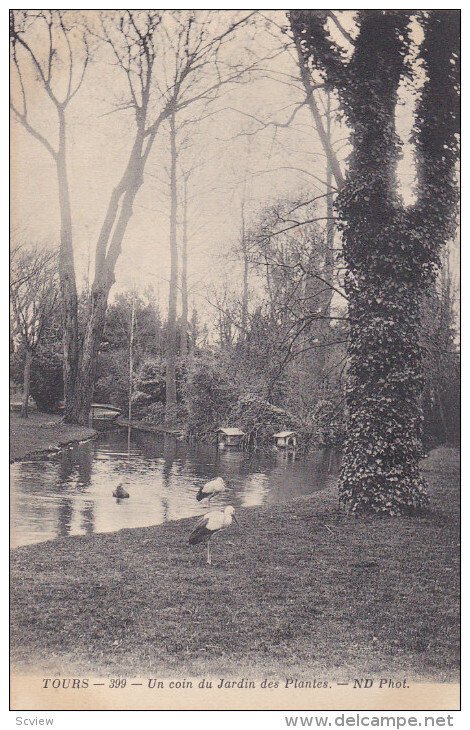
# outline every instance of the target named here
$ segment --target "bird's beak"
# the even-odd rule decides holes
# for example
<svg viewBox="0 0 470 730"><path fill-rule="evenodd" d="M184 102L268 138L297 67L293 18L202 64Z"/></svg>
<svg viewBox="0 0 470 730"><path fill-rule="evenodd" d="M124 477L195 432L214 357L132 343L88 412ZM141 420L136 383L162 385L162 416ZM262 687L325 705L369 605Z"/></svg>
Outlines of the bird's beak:
<svg viewBox="0 0 470 730"><path fill-rule="evenodd" d="M233 518L236 523L241 530L241 527L236 517L235 516L234 514L233 517Z"/></svg>

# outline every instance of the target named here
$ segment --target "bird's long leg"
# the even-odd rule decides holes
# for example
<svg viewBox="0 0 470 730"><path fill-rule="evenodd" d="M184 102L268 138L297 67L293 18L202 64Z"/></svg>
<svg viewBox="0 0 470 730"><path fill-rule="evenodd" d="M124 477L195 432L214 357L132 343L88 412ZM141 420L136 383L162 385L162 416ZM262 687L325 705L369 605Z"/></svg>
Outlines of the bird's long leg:
<svg viewBox="0 0 470 730"><path fill-rule="evenodd" d="M211 562L211 553L210 544L210 540L208 540L207 543L207 564L209 565L213 564Z"/></svg>

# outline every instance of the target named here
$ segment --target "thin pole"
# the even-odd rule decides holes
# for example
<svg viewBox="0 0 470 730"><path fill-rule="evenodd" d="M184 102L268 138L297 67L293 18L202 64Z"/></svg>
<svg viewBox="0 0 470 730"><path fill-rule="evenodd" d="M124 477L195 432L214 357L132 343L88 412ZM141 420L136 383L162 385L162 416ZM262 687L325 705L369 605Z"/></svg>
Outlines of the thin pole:
<svg viewBox="0 0 470 730"><path fill-rule="evenodd" d="M133 383L133 354L134 340L135 318L135 293L133 293L132 301L131 320L129 347L129 382L128 405L128 449L130 449L131 422L132 418L132 405Z"/></svg>
<svg viewBox="0 0 470 730"><path fill-rule="evenodd" d="M188 182L189 174L184 175L183 196L182 256L181 281L181 292L182 308L181 319L180 342L180 352L182 357L186 358L188 351L188 257Z"/></svg>

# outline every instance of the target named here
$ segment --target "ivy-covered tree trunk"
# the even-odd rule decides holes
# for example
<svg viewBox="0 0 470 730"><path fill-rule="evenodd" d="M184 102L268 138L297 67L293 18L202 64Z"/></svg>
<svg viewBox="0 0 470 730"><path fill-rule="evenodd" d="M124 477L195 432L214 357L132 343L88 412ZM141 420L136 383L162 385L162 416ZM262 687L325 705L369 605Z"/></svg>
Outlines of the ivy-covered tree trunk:
<svg viewBox="0 0 470 730"><path fill-rule="evenodd" d="M395 130L395 113L399 83L404 73L406 27L409 21L407 14L365 13L362 20L360 40L353 60L356 84L345 93L349 101L348 120L351 124L353 149L345 182L337 200L343 235L343 252L347 270L345 287L348 298L350 323L349 368L346 399L349 416L347 438L340 480L340 502L353 512L373 511L394 514L423 508L427 503L425 485L419 471L421 452L421 418L420 397L423 385L421 353L419 344L421 281L416 275L406 218L397 191L396 167L402 146Z"/></svg>
<svg viewBox="0 0 470 730"><path fill-rule="evenodd" d="M394 514L422 509L427 503L425 485L419 471L419 460L421 456L421 409L420 400L423 384L421 349L419 342L421 292L399 254L393 260L394 275L386 265L387 249L394 240L400 245L399 231L391 225L384 227L381 238L368 239L368 256L359 255L350 269L346 289L348 295L350 319L349 370L346 397L349 419L340 482L340 502L354 512L374 511ZM364 240L356 240L350 235L348 258L359 250Z"/></svg>
<svg viewBox="0 0 470 730"><path fill-rule="evenodd" d="M425 36L420 52L426 77L416 113L414 130L418 172L417 205L405 207L397 188L397 163L401 154L401 143L394 127L399 85L410 71L406 60L410 50L409 11L360 11L357 16L359 28L351 58L347 62L327 32L325 11L290 11L292 32L301 46L305 68L318 67L329 88L335 89L351 133L352 150L345 179L336 201L346 269L345 288L349 303L350 332L347 393L348 427L339 486L340 503L351 513L373 512L394 515L419 511L428 503L424 480L420 473L423 372L419 339L421 298L436 274L441 246L453 231L455 202L456 113L457 97L454 54L458 46L458 16L452 12L428 12L420 18Z"/></svg>

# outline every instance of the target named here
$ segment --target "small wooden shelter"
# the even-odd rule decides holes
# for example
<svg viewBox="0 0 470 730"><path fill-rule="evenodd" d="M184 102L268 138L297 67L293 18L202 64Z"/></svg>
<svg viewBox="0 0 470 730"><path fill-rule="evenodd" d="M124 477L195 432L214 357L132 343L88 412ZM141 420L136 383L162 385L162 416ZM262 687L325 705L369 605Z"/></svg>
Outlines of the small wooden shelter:
<svg viewBox="0 0 470 730"><path fill-rule="evenodd" d="M288 448L295 449L297 444L297 433L293 431L281 431L273 436L277 448Z"/></svg>
<svg viewBox="0 0 470 730"><path fill-rule="evenodd" d="M217 435L217 445L223 448L226 446L239 446L243 437L246 434L241 429L237 428L219 428L216 433Z"/></svg>

